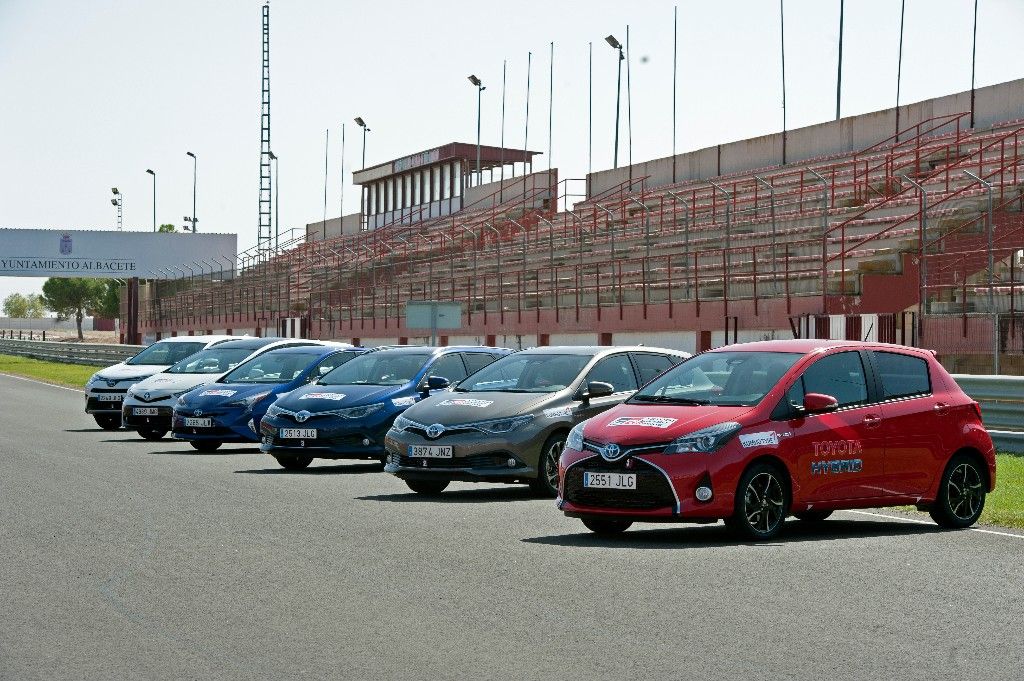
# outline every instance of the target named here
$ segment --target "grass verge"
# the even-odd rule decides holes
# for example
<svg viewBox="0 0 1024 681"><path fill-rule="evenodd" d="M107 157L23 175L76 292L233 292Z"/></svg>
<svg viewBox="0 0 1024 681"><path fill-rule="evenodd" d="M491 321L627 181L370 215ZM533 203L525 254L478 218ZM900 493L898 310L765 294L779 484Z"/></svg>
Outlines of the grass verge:
<svg viewBox="0 0 1024 681"><path fill-rule="evenodd" d="M997 470L996 489L987 497L985 508L980 520L985 524L992 524L1024 529L1024 456L1011 454L997 454Z"/></svg>
<svg viewBox="0 0 1024 681"><path fill-rule="evenodd" d="M0 372L29 378L60 386L82 389L88 380L100 367L96 367L43 361L24 357L0 354Z"/></svg>

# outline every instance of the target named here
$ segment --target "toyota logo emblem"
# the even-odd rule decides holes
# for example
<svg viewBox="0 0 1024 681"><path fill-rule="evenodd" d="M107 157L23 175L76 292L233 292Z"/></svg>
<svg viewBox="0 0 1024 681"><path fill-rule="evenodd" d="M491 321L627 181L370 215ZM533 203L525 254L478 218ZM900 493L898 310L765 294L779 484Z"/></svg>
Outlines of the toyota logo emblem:
<svg viewBox="0 0 1024 681"><path fill-rule="evenodd" d="M148 400L150 399L150 392L145 392L143 395L143 399Z"/></svg>
<svg viewBox="0 0 1024 681"><path fill-rule="evenodd" d="M608 461L613 461L621 457L622 452L618 444L610 443L603 447L600 452L602 457L603 458Z"/></svg>
<svg viewBox="0 0 1024 681"><path fill-rule="evenodd" d="M203 413L201 409L196 409L194 413L194 415L198 417L201 416L202 416Z"/></svg>
<svg viewBox="0 0 1024 681"><path fill-rule="evenodd" d="M117 380L110 379L106 381L106 382L109 387L113 387L117 384Z"/></svg>
<svg viewBox="0 0 1024 681"><path fill-rule="evenodd" d="M435 439L441 436L445 431L445 427L441 424L435 423L426 428L426 432L427 436L432 439Z"/></svg>
<svg viewBox="0 0 1024 681"><path fill-rule="evenodd" d="M310 412L303 410L296 413L295 417L297 421L301 423L306 421L311 415Z"/></svg>

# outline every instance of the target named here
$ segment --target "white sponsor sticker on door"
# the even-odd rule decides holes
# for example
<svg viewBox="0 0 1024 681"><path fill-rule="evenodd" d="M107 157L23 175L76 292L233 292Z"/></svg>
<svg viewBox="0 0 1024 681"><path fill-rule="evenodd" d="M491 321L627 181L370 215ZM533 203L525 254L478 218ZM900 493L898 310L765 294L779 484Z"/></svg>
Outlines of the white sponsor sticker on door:
<svg viewBox="0 0 1024 681"><path fill-rule="evenodd" d="M778 445L780 440L776 431L765 431L739 435L739 439L742 446L746 448L759 446Z"/></svg>
<svg viewBox="0 0 1024 681"><path fill-rule="evenodd" d="M233 395L237 392L235 390L221 389L210 389L202 391L199 396L223 396L228 397Z"/></svg>
<svg viewBox="0 0 1024 681"><path fill-rule="evenodd" d="M640 426L664 429L675 423L678 419L661 417L619 417L608 424L609 427L622 426Z"/></svg>
<svg viewBox="0 0 1024 681"><path fill-rule="evenodd" d="M548 418L552 418L571 417L573 414L573 408L570 406L565 406L561 407L543 409L544 416Z"/></svg>
<svg viewBox="0 0 1024 681"><path fill-rule="evenodd" d="M493 404L493 401L476 399L460 398L455 399L447 399L438 403L438 406L468 406L478 408L485 408Z"/></svg>
<svg viewBox="0 0 1024 681"><path fill-rule="evenodd" d="M320 399L336 401L343 400L346 396L345 394L330 392L313 392L300 396L298 400L311 399Z"/></svg>

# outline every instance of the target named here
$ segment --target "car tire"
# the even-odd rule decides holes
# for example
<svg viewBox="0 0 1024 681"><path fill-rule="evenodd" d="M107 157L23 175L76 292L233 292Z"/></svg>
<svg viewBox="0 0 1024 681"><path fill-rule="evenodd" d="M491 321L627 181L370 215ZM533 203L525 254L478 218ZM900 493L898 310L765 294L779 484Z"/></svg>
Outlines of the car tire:
<svg viewBox="0 0 1024 681"><path fill-rule="evenodd" d="M285 455L275 455L275 458L282 467L288 470L304 470L312 463L313 456Z"/></svg>
<svg viewBox="0 0 1024 681"><path fill-rule="evenodd" d="M220 448L223 443L219 441L212 441L204 440L202 441L190 441L189 444L195 449L200 452L207 453L213 452Z"/></svg>
<svg viewBox="0 0 1024 681"><path fill-rule="evenodd" d="M737 488L734 514L726 523L730 530L741 538L758 541L773 538L780 532L786 518L789 506L789 497L788 482L784 473L775 465L768 463L757 463L745 470Z"/></svg>
<svg viewBox="0 0 1024 681"><path fill-rule="evenodd" d="M584 526L592 532L602 537L609 537L621 535L624 532L634 523L628 520L589 517L581 519Z"/></svg>
<svg viewBox="0 0 1024 681"><path fill-rule="evenodd" d="M821 522L827 519L833 514L833 510L808 510L806 511L799 512L792 514L799 520L809 522Z"/></svg>
<svg viewBox="0 0 1024 681"><path fill-rule="evenodd" d="M449 481L441 480L405 480L407 486L413 491L418 494L429 496L437 495L444 491L449 486Z"/></svg>
<svg viewBox="0 0 1024 681"><path fill-rule="evenodd" d="M558 495L558 466L561 453L564 448L567 435L566 433L557 433L550 436L543 445L538 462L538 473L536 478L529 483L531 488L536 494L554 498Z"/></svg>
<svg viewBox="0 0 1024 681"><path fill-rule="evenodd" d="M964 455L957 455L952 458L945 468L939 486L938 497L928 510L932 518L941 528L956 529L969 527L977 521L984 508L986 493L986 479L980 463L974 458Z"/></svg>
<svg viewBox="0 0 1024 681"><path fill-rule="evenodd" d="M93 417L98 426L104 430L112 431L121 429L122 421L120 414L93 414Z"/></svg>
<svg viewBox="0 0 1024 681"><path fill-rule="evenodd" d="M168 431L156 429L140 429L136 432L144 439L150 441L158 441L164 438Z"/></svg>

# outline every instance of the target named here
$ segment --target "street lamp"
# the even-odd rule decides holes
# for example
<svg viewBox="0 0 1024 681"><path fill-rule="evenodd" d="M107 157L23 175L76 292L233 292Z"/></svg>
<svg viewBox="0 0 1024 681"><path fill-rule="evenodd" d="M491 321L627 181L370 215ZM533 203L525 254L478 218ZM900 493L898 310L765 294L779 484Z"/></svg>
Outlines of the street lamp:
<svg viewBox="0 0 1024 681"><path fill-rule="evenodd" d="M192 158L194 163L193 186L193 210L191 219L193 235L197 231L196 224L198 222L196 204L197 172L197 157L193 152L187 151L186 155Z"/></svg>
<svg viewBox="0 0 1024 681"><path fill-rule="evenodd" d="M116 186L110 189L115 197L111 199L111 204L117 208L117 228L120 232L123 227L123 195Z"/></svg>
<svg viewBox="0 0 1024 681"><path fill-rule="evenodd" d="M621 86L621 64L624 59L623 51L623 47L613 35L609 35L605 39L610 46L618 51L616 108L615 119L615 139L613 168L618 168L619 137L620 108Z"/></svg>
<svg viewBox="0 0 1024 681"><path fill-rule="evenodd" d="M482 185L481 151L481 94L486 88L480 79L474 75L469 75L468 80L477 88L478 94L477 138L476 160L477 180L477 186Z"/></svg>
<svg viewBox="0 0 1024 681"><path fill-rule="evenodd" d="M279 246L279 233L280 229L279 218L279 159L271 149L268 154L270 159L274 164L274 179L273 183L275 192L274 201L275 249Z"/></svg>
<svg viewBox="0 0 1024 681"><path fill-rule="evenodd" d="M370 129L365 122L361 117L355 117L354 122L363 129L362 161L362 168L365 169L366 135L370 130Z"/></svg>
<svg viewBox="0 0 1024 681"><path fill-rule="evenodd" d="M153 179L153 194L152 192L153 200L153 231L156 232L157 231L156 224L156 173L151 169L147 169L146 173L152 175Z"/></svg>

